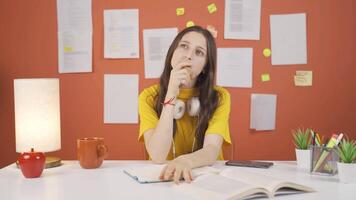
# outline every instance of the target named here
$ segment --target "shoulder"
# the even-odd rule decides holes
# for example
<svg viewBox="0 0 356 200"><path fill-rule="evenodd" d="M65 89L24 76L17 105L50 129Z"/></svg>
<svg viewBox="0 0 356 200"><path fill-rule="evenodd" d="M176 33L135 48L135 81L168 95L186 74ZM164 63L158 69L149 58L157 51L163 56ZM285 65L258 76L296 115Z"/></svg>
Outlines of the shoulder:
<svg viewBox="0 0 356 200"><path fill-rule="evenodd" d="M140 94L140 98L142 96L152 96L152 95L154 96L158 94L159 90L159 86L160 85L156 84L154 85L153 85L144 89Z"/></svg>
<svg viewBox="0 0 356 200"><path fill-rule="evenodd" d="M219 101L220 103L229 102L230 102L230 94L228 90L220 86L215 86L214 88L217 93L218 93Z"/></svg>
<svg viewBox="0 0 356 200"><path fill-rule="evenodd" d="M156 84L151 86L147 88L146 88L140 93L139 97L139 101L142 102L150 102L152 103L157 95L158 95L159 91L159 86L160 85Z"/></svg>

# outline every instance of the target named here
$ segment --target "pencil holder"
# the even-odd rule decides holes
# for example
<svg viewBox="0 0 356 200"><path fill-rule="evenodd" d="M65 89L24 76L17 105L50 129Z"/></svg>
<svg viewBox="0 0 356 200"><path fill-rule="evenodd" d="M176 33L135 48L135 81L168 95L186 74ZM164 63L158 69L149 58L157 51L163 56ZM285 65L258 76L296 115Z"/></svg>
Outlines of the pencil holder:
<svg viewBox="0 0 356 200"><path fill-rule="evenodd" d="M326 175L335 175L337 172L337 164L335 164L339 161L339 157L337 153L337 149L335 147L333 148L328 148L324 146L311 146L312 153L311 160L311 173L313 174Z"/></svg>

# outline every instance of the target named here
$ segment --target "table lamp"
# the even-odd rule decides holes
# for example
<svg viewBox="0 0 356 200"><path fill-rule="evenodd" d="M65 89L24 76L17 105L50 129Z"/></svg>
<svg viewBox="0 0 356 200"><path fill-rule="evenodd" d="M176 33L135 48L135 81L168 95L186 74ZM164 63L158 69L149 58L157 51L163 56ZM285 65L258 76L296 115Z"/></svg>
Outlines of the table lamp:
<svg viewBox="0 0 356 200"><path fill-rule="evenodd" d="M59 78L31 78L27 79L14 79L14 94L15 116L16 148L16 152L20 153L29 151L33 148L36 152L50 152L60 150L61 146L60 113L59 86ZM61 160L56 157L50 157L46 156L46 163L45 168L53 167L61 165Z"/></svg>

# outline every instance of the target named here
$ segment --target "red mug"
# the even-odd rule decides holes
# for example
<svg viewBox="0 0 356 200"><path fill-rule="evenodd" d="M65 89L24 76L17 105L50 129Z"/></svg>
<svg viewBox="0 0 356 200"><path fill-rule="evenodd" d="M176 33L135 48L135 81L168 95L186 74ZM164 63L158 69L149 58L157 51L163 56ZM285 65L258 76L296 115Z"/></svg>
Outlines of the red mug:
<svg viewBox="0 0 356 200"><path fill-rule="evenodd" d="M77 139L77 154L79 162L81 167L87 169L91 169L100 167L103 161L108 155L108 148L104 143L104 138L92 137L87 138Z"/></svg>

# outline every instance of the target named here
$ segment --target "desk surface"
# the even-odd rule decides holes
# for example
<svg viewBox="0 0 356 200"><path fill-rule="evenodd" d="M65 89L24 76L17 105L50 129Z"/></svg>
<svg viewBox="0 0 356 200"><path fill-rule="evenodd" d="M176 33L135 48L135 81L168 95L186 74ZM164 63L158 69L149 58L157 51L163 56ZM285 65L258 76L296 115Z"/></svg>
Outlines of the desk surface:
<svg viewBox="0 0 356 200"><path fill-rule="evenodd" d="M122 172L122 169L133 166L138 166L152 163L149 161L104 161L103 165L97 169L82 169L77 161L63 161L63 165L57 168L45 169L41 177L33 179L25 179L19 169L13 164L6 167L0 170L0 199L7 200L25 200L29 199L38 200L74 200L81 199L85 200L112 199L153 199L157 200L162 199L191 199L191 197L185 195L177 192L172 186L172 182L149 184L140 184ZM318 192L283 196L276 197L276 199L329 199L333 200L340 199L356 199L356 184L346 184L338 183L338 176L324 176L310 175L308 172L297 169L295 162L289 161L276 161L274 166L268 169L244 168L248 171L259 172L278 178L285 179L313 187ZM227 168L222 161L218 161L213 167L220 168Z"/></svg>

